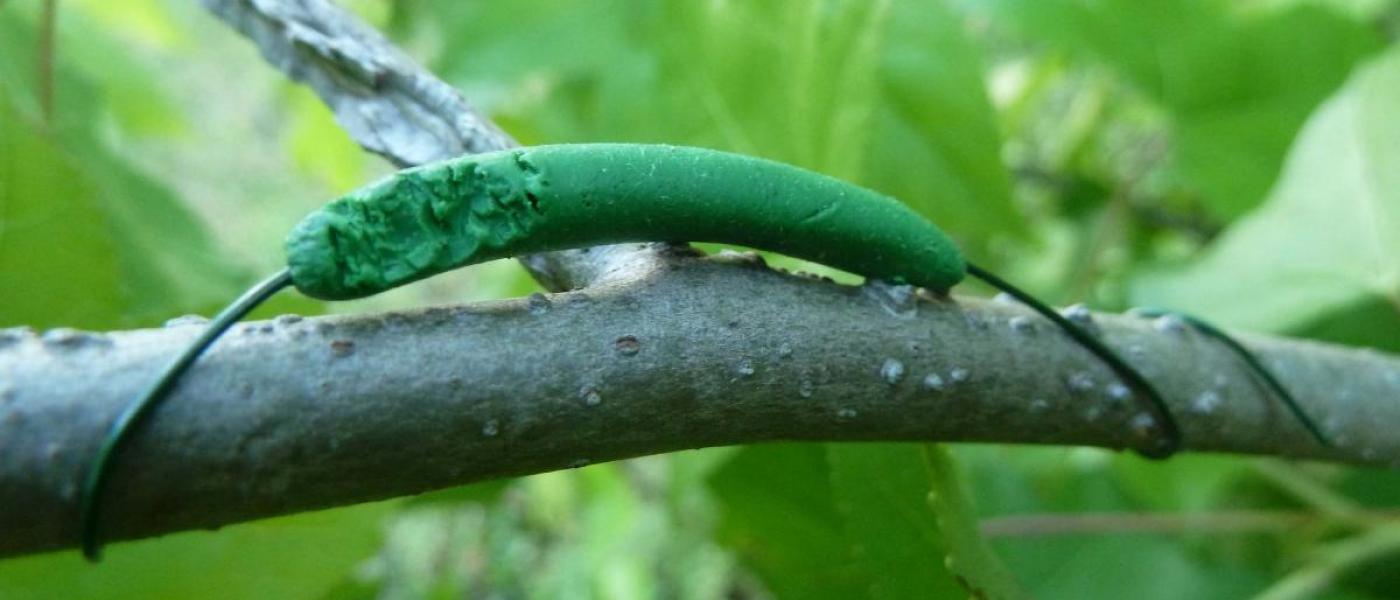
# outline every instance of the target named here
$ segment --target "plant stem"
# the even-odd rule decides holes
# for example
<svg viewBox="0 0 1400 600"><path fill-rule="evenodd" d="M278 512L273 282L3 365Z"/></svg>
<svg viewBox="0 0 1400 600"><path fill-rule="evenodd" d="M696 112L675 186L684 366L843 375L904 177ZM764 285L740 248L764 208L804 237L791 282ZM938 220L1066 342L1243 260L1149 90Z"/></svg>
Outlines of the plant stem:
<svg viewBox="0 0 1400 600"><path fill-rule="evenodd" d="M476 481L690 448L786 440L835 441L970 441L1127 447L1139 441L1127 425L1141 410L1106 389L1113 371L1045 324L1031 331L1009 325L1033 313L1023 307L991 301L937 298L880 286L855 288L779 273L739 258L698 259L680 254L649 272L618 265L632 277L576 293L411 312L238 324L192 368L144 431L127 445L107 487L104 529L109 540L127 539L426 491ZM1264 454L1375 464L1400 461L1400 442L1390 424L1400 422L1400 358L1312 342L1243 335L1240 341L1267 361L1310 413L1335 415L1341 447L1323 448L1250 376L1226 350L1133 318L1097 315L1104 340L1134 352L1180 420L1188 450ZM0 506L25 506L25 511L0 511L0 556L76 545L77 490L100 440L113 419L202 328L176 328L106 333L0 331L0 476ZM1207 413L1191 408L1204 383L1224 401ZM888 360L898 361L907 375L892 382L880 373ZM617 353L616 340L629 336L639 345L636 353ZM1351 391L1344 403L1334 403L1340 376Z"/></svg>

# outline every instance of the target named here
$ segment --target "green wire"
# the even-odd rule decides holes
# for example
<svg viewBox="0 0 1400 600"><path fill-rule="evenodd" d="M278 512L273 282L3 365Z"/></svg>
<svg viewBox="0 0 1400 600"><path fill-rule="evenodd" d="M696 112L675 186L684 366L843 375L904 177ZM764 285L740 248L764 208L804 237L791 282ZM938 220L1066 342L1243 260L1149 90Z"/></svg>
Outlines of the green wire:
<svg viewBox="0 0 1400 600"><path fill-rule="evenodd" d="M1164 309L1150 308L1135 308L1132 312L1138 315L1150 318L1168 316L1179 318L1201 333L1218 341L1235 353L1249 368L1285 405L1295 417L1322 446L1335 448L1335 443L1327 437L1317 425L1315 421L1308 416L1294 397L1262 363L1255 355L1227 333L1206 321L1188 314Z"/></svg>
<svg viewBox="0 0 1400 600"><path fill-rule="evenodd" d="M1155 388L1143 375L1085 329L1065 318L1056 311L1025 292L987 271L968 262L967 273L1012 296L1057 325L1081 345L1100 358L1133 388L1137 390L1147 398L1153 409L1155 419L1164 433L1157 447L1145 450L1137 449L1140 453L1151 458L1166 458L1180 449L1182 442L1181 431L1166 402Z"/></svg>
<svg viewBox="0 0 1400 600"><path fill-rule="evenodd" d="M100 560L101 546L99 523L101 498L114 460L124 445L153 412L174 387L180 377L219 336L240 319L271 296L291 283L290 273L285 269L255 285L215 316L205 331L173 361L168 365L161 376L136 400L128 404L110 426L83 483L80 500L81 537L83 555L91 562Z"/></svg>

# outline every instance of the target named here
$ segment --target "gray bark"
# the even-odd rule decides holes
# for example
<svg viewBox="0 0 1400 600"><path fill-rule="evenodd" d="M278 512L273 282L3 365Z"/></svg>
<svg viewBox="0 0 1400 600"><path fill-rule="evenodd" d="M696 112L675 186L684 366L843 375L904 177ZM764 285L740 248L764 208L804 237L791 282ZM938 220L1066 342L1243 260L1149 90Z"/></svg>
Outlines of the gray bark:
<svg viewBox="0 0 1400 600"><path fill-rule="evenodd" d="M939 298L884 284L850 287L771 270L749 259L674 257L665 265L580 292L402 313L302 319L292 317L240 325L203 358L116 463L104 517L109 539L126 539L414 493L470 482L697 447L774 441L937 440L1134 447L1146 444L1142 399L1127 394L1101 362L1021 306L991 301ZM1400 358L1367 351L1264 336L1243 337L1343 446L1321 448L1222 345L1168 320L1097 316L1101 334L1157 384L1184 425L1187 448L1389 465L1400 459ZM75 493L106 424L200 328L175 328L105 333L5 331L0 339L0 453L0 523L0 556L69 547L77 540Z"/></svg>

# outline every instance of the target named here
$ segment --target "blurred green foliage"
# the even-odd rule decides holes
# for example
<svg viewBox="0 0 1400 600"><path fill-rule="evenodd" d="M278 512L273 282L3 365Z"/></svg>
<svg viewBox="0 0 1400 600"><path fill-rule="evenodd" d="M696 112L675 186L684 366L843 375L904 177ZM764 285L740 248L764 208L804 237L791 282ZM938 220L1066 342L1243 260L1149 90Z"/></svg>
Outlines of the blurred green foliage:
<svg viewBox="0 0 1400 600"><path fill-rule="evenodd" d="M110 123L124 131L157 133L178 128L179 120L166 127L154 127L150 115L142 116L130 107L143 104L156 115L167 109L167 100L152 78L115 52L90 56L111 66L108 75L125 85L103 88L66 59L46 74L56 92L47 108L38 89L35 24L10 17L0 22L0 127L4 161L0 165L0 204L4 211L0 234L0 305L4 322L42 326L63 325L99 328L131 325L182 309L218 307L234 291L241 272L212 249L200 223L167 187L123 160L115 148L102 142L102 127ZM80 20L72 27L78 35L93 24Z"/></svg>
<svg viewBox="0 0 1400 600"><path fill-rule="evenodd" d="M907 200L969 248L981 249L995 238L1023 234L1025 225L1011 202L1009 178L998 157L1001 140L983 89L980 54L944 2L685 2L606 0L597 2L459 3L410 3L397 28L401 35L445 36L430 66L444 77L460 83L524 143L596 141L660 142L698 145L770 157L855 181Z"/></svg>
<svg viewBox="0 0 1400 600"><path fill-rule="evenodd" d="M523 142L640 141L703 145L788 160L900 196L954 235L973 257L1050 297L1113 309L1142 304L1191 310L1227 325L1400 351L1400 113L1400 56L1395 48L1400 3L1393 0L1048 0L500 1L358 0L346 3L451 82ZM1190 455L1159 463L1092 449L787 444L689 452L450 490L411 499L113 546L104 565L90 568L69 552L0 562L0 597L650 598L967 597L963 583L994 597L1077 598L1390 598L1400 586L1400 542L1384 515L1400 503L1400 477L1388 471ZM59 6L52 70L41 69L41 0L0 2L0 326L146 327L182 313L208 313L280 259L280 235L309 208L388 169L356 148L313 94L285 82L250 46L186 1L65 0ZM331 307L287 296L265 312L357 311L521 294L535 287L515 264L499 261L366 301ZM1206 516L1231 511L1289 515L1283 525L1240 531L1187 528L1163 533L1134 529L1137 512ZM1044 536L1002 517L1033 515L1073 526L1075 512L1128 515L1116 528ZM1004 525L986 539L975 534L977 518Z"/></svg>
<svg viewBox="0 0 1400 600"><path fill-rule="evenodd" d="M1199 260L1177 272L1144 279L1140 294L1254 329L1281 329L1298 326L1336 312L1352 310L1369 299L1391 304L1392 312L1400 308L1400 170L1391 167L1400 163L1400 120L1392 114L1400 99L1400 51L1390 51L1371 62L1317 112L1298 137L1285 169L1265 206L1238 221ZM1377 344L1400 351L1400 329L1392 318L1388 326L1372 333Z"/></svg>
<svg viewBox="0 0 1400 600"><path fill-rule="evenodd" d="M966 3L989 20L1043 46L1046 51L1112 69L1114 75L1165 112L1172 141L1168 174L1173 184L1189 190L1213 216L1223 219L1235 218L1259 203L1276 177L1284 155L1300 125L1314 107L1344 80L1354 63L1381 47L1379 36L1365 22L1319 6L1301 3L1264 9L1213 0L1152 0L1093 2L1074 0L996 0Z"/></svg>

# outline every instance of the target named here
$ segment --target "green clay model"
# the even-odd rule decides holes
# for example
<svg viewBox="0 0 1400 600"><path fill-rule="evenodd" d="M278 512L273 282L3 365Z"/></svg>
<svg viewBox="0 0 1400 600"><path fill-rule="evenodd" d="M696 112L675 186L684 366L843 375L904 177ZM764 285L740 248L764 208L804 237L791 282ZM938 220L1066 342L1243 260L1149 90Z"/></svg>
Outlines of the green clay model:
<svg viewBox="0 0 1400 600"><path fill-rule="evenodd" d="M782 163L698 148L624 144L582 144L538 147L462 157L408 170L351 193L309 216L294 228L286 244L293 285L310 296L335 300L363 297L464 265L536 252L633 241L720 242L771 250L880 279L905 282L944 291L965 277L964 261L955 245L941 231L896 200L848 183Z"/></svg>
<svg viewBox="0 0 1400 600"><path fill-rule="evenodd" d="M1152 457L1167 457L1180 447L1180 431L1164 400L1145 378L1093 335L1005 281L965 261L951 240L933 225L895 199L836 179L773 161L698 148L633 144L583 144L533 147L461 157L406 170L340 198L305 218L287 238L288 268L255 286L213 319L206 331L165 369L163 375L114 421L83 484L80 506L83 552L92 561L99 556L98 504L111 463L123 444L173 387L182 372L231 325L272 294L289 285L312 297L335 300L368 296L445 271L497 258L613 243L651 241L727 243L774 251L867 276L946 292L970 274L1015 297L1054 322L1101 359L1148 401L1159 435L1154 447L1139 451ZM1286 391L1274 388L1316 434ZM1251 356L1250 367L1264 371Z"/></svg>

